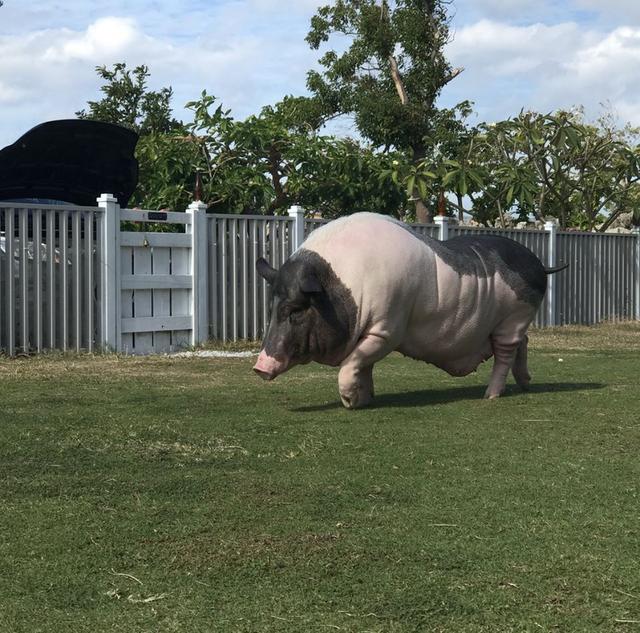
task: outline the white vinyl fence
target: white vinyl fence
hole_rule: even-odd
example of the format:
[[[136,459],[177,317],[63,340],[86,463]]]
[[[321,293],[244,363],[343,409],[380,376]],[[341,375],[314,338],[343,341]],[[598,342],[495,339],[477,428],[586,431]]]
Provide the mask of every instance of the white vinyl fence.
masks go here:
[[[0,203],[0,352],[10,355],[48,350],[109,350],[140,354],[176,351],[212,338],[224,341],[262,338],[269,318],[269,288],[255,272],[255,261],[262,256],[279,268],[310,232],[324,224],[324,220],[305,219],[303,210],[295,206],[286,217],[207,215],[205,204],[194,202],[185,213],[120,209],[115,198],[106,193],[98,199],[98,207],[85,207]],[[640,234],[601,234],[561,231],[551,222],[542,230],[506,230],[456,226],[442,217],[433,225],[412,225],[420,235],[443,240],[463,234],[502,234],[526,245],[548,266],[569,263],[569,269],[549,277],[549,290],[534,323],[539,327],[577,323],[593,324],[606,319],[619,320],[640,319]],[[123,230],[123,222],[138,222],[138,231]]]

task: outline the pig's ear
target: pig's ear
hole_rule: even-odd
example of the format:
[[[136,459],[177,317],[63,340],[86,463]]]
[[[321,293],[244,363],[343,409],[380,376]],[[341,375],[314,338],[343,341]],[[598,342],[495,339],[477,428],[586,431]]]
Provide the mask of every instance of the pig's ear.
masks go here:
[[[323,290],[319,280],[315,274],[311,273],[310,274],[304,275],[301,280],[300,287],[301,291],[305,294],[317,294],[322,292]]]
[[[259,275],[265,279],[269,284],[273,283],[277,275],[277,270],[271,266],[264,258],[260,257],[256,262],[256,269]]]

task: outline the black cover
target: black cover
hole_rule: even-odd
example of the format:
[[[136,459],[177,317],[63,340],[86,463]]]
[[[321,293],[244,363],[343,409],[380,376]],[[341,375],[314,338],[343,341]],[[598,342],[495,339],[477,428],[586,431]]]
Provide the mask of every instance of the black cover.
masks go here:
[[[129,129],[109,123],[84,120],[59,120],[43,123],[33,128],[12,144],[0,150],[0,200],[37,199],[46,199],[66,202],[84,206],[95,206],[97,197],[104,193],[111,193],[116,197],[122,208],[126,206],[137,185],[138,173],[138,163],[134,156],[138,135]]]

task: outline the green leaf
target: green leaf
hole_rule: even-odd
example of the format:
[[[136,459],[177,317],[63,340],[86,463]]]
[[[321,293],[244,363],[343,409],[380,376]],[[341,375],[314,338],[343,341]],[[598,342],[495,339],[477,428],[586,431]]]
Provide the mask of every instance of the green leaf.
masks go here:
[[[513,199],[514,193],[514,185],[511,185],[507,191],[505,198],[507,203],[507,205],[511,205]]]
[[[412,196],[414,192],[415,184],[415,179],[416,181],[415,175],[411,175],[413,176],[409,176],[406,182],[406,189],[409,196]]]
[[[467,181],[464,173],[462,173],[459,185],[458,191],[462,196],[466,196],[468,190],[467,185]]]

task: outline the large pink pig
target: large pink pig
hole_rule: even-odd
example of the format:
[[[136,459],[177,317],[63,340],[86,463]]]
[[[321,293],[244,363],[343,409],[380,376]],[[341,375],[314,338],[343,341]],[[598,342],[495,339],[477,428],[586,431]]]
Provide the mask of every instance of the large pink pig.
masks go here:
[[[493,356],[495,362],[485,397],[496,398],[503,392],[509,370],[523,389],[531,382],[527,367],[527,330],[544,296],[549,272],[531,251],[510,239],[495,236],[459,237],[443,242],[418,236],[407,226],[386,216],[361,212],[332,222],[313,232],[278,271],[259,258],[256,269],[272,286],[273,298],[270,323],[254,370],[268,381],[298,364],[313,361],[339,367],[339,393],[345,407],[356,408],[370,404],[374,393],[372,372],[374,364],[394,350],[432,364],[457,377],[472,373],[479,364]]]

